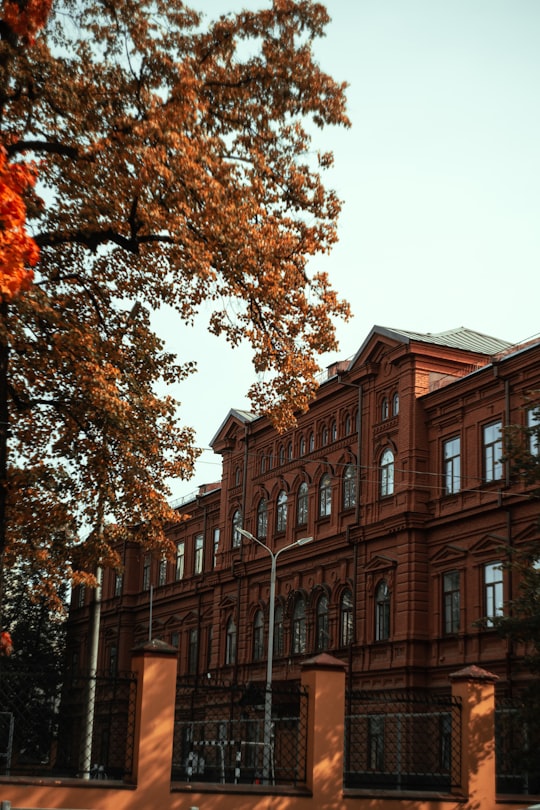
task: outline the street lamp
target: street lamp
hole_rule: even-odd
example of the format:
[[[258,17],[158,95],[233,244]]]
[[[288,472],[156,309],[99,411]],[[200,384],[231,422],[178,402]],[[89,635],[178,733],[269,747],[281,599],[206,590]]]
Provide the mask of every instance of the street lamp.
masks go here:
[[[273,552],[267,545],[243,528],[238,528],[237,531],[243,536],[261,546],[271,556],[271,569],[269,603],[269,612],[266,679],[265,690],[263,740],[263,782],[270,783],[271,765],[272,712],[272,680],[275,612],[275,597],[277,566],[277,559],[282,552],[313,541],[313,536],[301,538],[294,542]]]

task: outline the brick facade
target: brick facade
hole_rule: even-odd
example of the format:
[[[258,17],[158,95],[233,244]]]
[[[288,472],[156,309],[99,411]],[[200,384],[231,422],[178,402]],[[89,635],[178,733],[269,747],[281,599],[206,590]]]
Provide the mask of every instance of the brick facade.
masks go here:
[[[223,479],[178,508],[188,519],[171,529],[171,537],[184,558],[162,562],[130,543],[123,551],[125,572],[116,596],[114,571],[105,571],[101,612],[100,668],[126,668],[133,646],[152,636],[178,647],[179,673],[225,681],[265,681],[270,559],[263,549],[234,533],[237,524],[276,550],[310,535],[313,541],[280,554],[277,574],[274,680],[299,679],[301,661],[324,650],[349,664],[350,685],[367,689],[424,686],[447,688],[449,673],[474,663],[498,675],[500,688],[509,691],[523,675],[518,665],[523,652],[477,622],[515,592],[517,585],[509,571],[500,569],[501,545],[522,544],[538,534],[538,508],[522,481],[512,481],[501,459],[500,428],[510,424],[526,425],[528,395],[540,389],[540,342],[518,348],[464,329],[437,335],[421,335],[374,327],[353,359],[330,368],[314,402],[292,430],[280,436],[266,419],[231,409],[211,443],[223,458]],[[84,666],[89,603],[80,606],[75,592],[70,619],[69,653]]]

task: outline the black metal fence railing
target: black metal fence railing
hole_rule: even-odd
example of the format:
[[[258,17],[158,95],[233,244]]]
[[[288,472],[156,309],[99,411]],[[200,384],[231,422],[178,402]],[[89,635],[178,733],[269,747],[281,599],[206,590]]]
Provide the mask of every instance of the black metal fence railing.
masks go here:
[[[375,692],[357,691],[347,697],[348,712],[345,722],[345,762],[344,785],[349,788],[428,791],[448,791],[461,785],[461,704],[457,698],[422,692]]]
[[[540,795],[540,761],[539,757],[540,741],[540,714],[537,708],[527,702],[496,696],[495,725],[496,779],[497,794]]]
[[[191,686],[185,680],[179,679],[177,684],[172,777],[173,781],[200,781],[214,783],[297,785],[306,782],[307,718],[308,694],[300,685],[291,683],[286,690],[279,687],[272,688],[272,714],[265,725],[265,686],[221,686],[207,685]]]
[[[73,677],[47,672],[19,672],[11,670],[0,670],[0,775],[15,775],[123,779],[132,774],[134,743],[136,679],[132,673],[117,676]]]

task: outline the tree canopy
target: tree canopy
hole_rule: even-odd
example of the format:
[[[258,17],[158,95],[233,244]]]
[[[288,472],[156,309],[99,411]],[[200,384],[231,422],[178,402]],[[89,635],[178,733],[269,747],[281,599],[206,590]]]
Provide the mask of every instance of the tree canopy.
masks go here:
[[[178,402],[162,392],[161,384],[180,381],[195,369],[189,356],[174,357],[151,325],[150,312],[171,306],[183,322],[193,323],[203,305],[211,311],[208,328],[234,345],[246,339],[252,346],[255,371],[266,375],[249,390],[254,408],[285,428],[306,407],[316,388],[317,355],[335,348],[335,317],[348,317],[348,305],[339,299],[325,274],[311,271],[311,258],[329,251],[335,242],[340,200],[323,183],[323,171],[332,164],[332,155],[312,152],[312,138],[321,126],[347,125],[344,86],[325,74],[313,57],[313,44],[329,22],[325,7],[309,0],[273,0],[266,9],[226,15],[204,27],[198,14],[177,0],[54,0],[46,25],[47,2],[4,0],[0,25],[0,139],[8,165],[34,160],[39,182],[24,188],[26,222],[40,253],[30,288],[1,302],[0,357],[0,478],[5,480],[6,514],[1,542],[7,564],[20,559],[42,573],[40,585],[51,597],[65,576],[87,580],[96,563],[117,564],[112,548],[123,532],[138,527],[138,535],[149,547],[166,545],[163,527],[176,516],[168,504],[167,478],[189,477],[196,455],[191,429],[179,421]],[[26,18],[37,3],[41,17],[33,24]]]

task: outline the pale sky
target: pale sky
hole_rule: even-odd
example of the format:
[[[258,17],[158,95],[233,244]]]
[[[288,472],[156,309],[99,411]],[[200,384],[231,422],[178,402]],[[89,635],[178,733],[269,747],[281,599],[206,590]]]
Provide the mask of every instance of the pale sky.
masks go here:
[[[540,0],[328,0],[326,5],[333,20],[317,49],[320,65],[338,81],[347,81],[351,130],[327,129],[312,146],[334,151],[336,164],[326,181],[345,202],[339,225],[339,242],[330,257],[313,261],[313,267],[326,270],[339,293],[351,303],[354,317],[346,326],[339,322],[340,358],[353,356],[374,324],[423,332],[441,332],[461,325],[517,343],[540,333]],[[181,401],[182,420],[196,429],[198,446],[206,448],[231,407],[250,408],[245,394],[253,378],[248,349],[234,349],[206,333],[204,317],[195,330],[166,322],[168,345],[182,360],[198,360],[199,373],[173,392]],[[201,484],[220,479],[220,458],[205,450],[192,481],[173,483],[173,498],[185,496]],[[262,0],[193,0],[191,5],[214,17],[227,11],[266,5]],[[322,367],[337,359],[334,355],[320,359]]]

